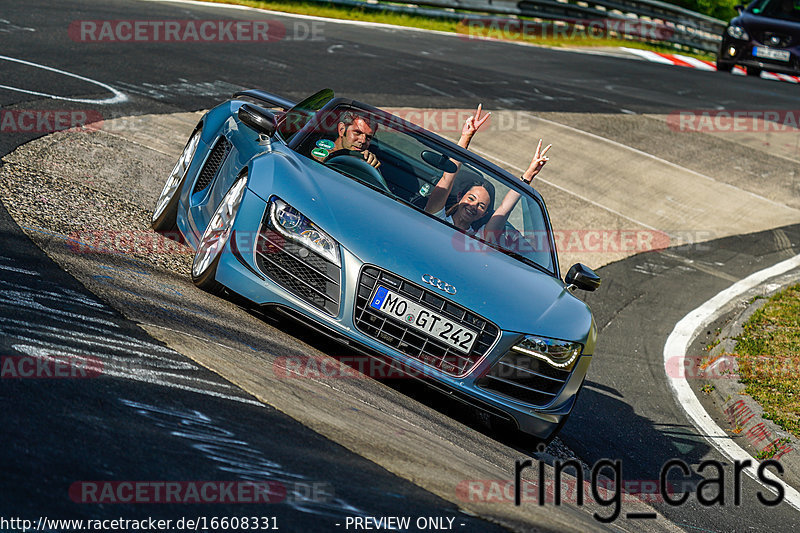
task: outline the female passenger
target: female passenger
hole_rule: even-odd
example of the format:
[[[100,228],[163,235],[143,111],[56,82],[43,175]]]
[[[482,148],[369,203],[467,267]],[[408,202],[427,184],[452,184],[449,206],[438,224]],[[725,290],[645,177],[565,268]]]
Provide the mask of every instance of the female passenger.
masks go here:
[[[469,233],[474,233],[473,223],[484,217],[493,204],[493,189],[490,185],[480,182],[470,183],[456,194],[457,202],[445,211],[447,199],[452,190],[456,173],[444,173],[429,196],[424,211],[435,215],[454,225],[458,228]],[[507,218],[521,196],[511,188],[504,198],[501,204],[494,212],[482,230],[484,236],[497,238],[504,228]],[[462,148],[467,149],[474,135],[492,113],[481,116],[482,105],[479,105],[474,116],[468,117],[465,121],[458,144]],[[529,166],[520,179],[528,185],[549,159],[545,154],[551,148],[550,144],[542,150],[541,138]],[[456,166],[460,168],[461,162],[455,160]]]

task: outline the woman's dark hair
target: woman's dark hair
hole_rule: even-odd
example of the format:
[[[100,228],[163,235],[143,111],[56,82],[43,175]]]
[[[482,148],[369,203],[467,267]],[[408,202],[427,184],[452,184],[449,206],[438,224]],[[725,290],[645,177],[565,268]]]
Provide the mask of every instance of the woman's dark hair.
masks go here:
[[[454,213],[459,202],[464,195],[471,189],[476,186],[483,187],[487,192],[489,196],[489,202],[487,206],[486,213],[479,219],[473,222],[470,226],[475,230],[477,230],[488,222],[494,211],[495,190],[493,185],[488,181],[480,179],[474,179],[464,183],[463,185],[455,195],[451,193],[447,202],[446,215],[450,217]]]

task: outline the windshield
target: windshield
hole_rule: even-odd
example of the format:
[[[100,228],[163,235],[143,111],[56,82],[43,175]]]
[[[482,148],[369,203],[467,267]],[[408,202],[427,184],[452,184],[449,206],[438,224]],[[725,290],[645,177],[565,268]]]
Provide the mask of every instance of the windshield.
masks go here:
[[[800,0],[759,0],[751,5],[750,11],[754,14],[780,19],[800,22]]]
[[[319,114],[295,146],[299,153],[406,204],[410,208],[432,215],[431,223],[447,224],[457,230],[455,219],[462,223],[466,212],[475,219],[461,232],[468,236],[462,240],[469,250],[490,252],[494,248],[555,275],[555,255],[543,206],[530,192],[510,184],[491,169],[467,159],[423,134],[400,119],[391,115],[373,114],[344,104]],[[453,185],[442,210],[432,212],[430,197],[438,182],[448,173]],[[371,165],[365,159],[365,150],[378,159]]]
[[[316,112],[323,108],[334,96],[334,92],[330,89],[323,89],[300,102],[286,112],[279,120],[277,127],[277,131],[280,135],[287,143],[306,125]]]

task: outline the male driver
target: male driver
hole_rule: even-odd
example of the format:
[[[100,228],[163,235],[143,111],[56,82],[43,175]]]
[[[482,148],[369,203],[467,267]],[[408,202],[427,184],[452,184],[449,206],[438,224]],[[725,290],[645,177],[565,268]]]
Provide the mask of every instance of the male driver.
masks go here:
[[[334,142],[334,147],[331,153],[344,149],[357,151],[362,154],[366,162],[376,169],[380,167],[380,163],[375,155],[367,150],[370,144],[377,128],[377,124],[371,123],[365,118],[351,111],[346,111],[341,116],[337,125],[337,130],[338,136]]]

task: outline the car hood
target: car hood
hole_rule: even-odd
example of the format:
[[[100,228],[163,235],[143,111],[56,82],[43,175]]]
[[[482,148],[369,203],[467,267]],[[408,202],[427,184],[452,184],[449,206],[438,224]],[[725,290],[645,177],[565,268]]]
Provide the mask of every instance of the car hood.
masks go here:
[[[264,199],[277,195],[301,212],[363,262],[376,265],[423,286],[422,275],[428,274],[454,286],[457,290],[455,296],[433,290],[496,323],[504,330],[543,335],[570,340],[583,340],[591,328],[592,318],[588,307],[566,290],[562,281],[488,247],[475,250],[476,241],[433,218],[315,162],[287,151],[267,153],[253,161],[249,188]]]
[[[745,12],[732,20],[730,24],[743,26],[749,32],[769,31],[782,33],[793,36],[797,39],[800,38],[800,23],[796,22],[752,14],[753,13]]]

